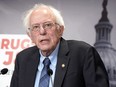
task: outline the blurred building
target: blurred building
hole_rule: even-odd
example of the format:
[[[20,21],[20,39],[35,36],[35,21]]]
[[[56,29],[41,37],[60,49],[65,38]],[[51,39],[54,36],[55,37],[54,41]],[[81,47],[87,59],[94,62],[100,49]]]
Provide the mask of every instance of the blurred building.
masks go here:
[[[111,39],[111,31],[113,27],[113,26],[110,22],[107,15],[108,15],[107,8],[106,8],[108,1],[109,0],[104,0],[103,3],[103,7],[102,16],[98,23],[95,27],[96,31],[96,41],[94,45],[97,50],[99,53],[104,63],[107,70],[109,76],[110,86],[111,87],[116,87],[116,51],[112,46],[110,39]]]

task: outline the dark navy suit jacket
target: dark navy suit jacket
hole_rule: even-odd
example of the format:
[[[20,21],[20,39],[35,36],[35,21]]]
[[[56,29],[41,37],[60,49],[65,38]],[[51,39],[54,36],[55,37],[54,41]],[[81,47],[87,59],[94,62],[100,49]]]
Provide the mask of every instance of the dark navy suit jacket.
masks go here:
[[[54,87],[109,87],[108,76],[106,70],[102,61],[99,55],[95,49],[91,46],[84,42],[80,41],[68,40],[64,40],[62,37],[61,40],[60,47],[59,49],[57,63],[55,77],[54,83]],[[16,59],[15,68],[12,78],[10,87],[34,87],[35,80],[38,66],[39,62],[39,56],[40,56],[38,48],[35,46],[30,48],[29,48],[22,51],[17,55]],[[62,65],[63,64],[66,66],[62,67]]]

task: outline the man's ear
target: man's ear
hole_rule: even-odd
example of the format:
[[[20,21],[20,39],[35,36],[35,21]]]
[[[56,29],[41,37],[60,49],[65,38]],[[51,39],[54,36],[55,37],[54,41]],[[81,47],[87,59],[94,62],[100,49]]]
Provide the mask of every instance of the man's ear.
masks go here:
[[[58,31],[60,36],[62,36],[64,31],[64,26],[59,26],[59,27]]]
[[[27,34],[31,39],[31,36],[30,32],[27,32]]]
[[[33,43],[34,43],[32,39],[31,33],[29,32],[27,32],[27,36],[28,35],[32,42]]]

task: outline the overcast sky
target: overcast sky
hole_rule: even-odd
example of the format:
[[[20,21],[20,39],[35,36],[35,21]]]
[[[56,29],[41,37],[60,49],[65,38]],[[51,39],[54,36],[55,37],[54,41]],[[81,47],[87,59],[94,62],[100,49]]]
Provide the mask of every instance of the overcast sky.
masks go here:
[[[66,27],[63,38],[69,39],[82,40],[87,42],[91,44],[92,46],[95,42],[96,33],[95,30],[95,26],[98,22],[101,17],[102,8],[102,4],[103,0],[0,0],[0,34],[25,34],[25,30],[22,23],[22,15],[25,11],[29,9],[36,3],[42,3],[54,6],[56,8],[61,11],[61,13],[64,18],[65,23]],[[110,22],[113,26],[113,28],[111,34],[111,42],[113,46],[116,49],[116,12],[116,0],[109,0],[108,3],[107,10],[108,8],[108,17],[110,21]]]

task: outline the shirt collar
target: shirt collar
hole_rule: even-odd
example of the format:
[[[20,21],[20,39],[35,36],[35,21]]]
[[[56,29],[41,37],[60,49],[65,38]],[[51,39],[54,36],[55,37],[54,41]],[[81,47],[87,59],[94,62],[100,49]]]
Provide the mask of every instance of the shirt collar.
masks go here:
[[[59,42],[56,47],[55,50],[48,56],[49,60],[50,58],[51,64],[54,68],[56,66],[56,62],[58,62],[54,60],[58,60],[54,58],[57,58],[59,46],[60,42]],[[43,61],[46,57],[42,55],[41,51],[39,49],[40,57],[40,63],[43,63]]]

